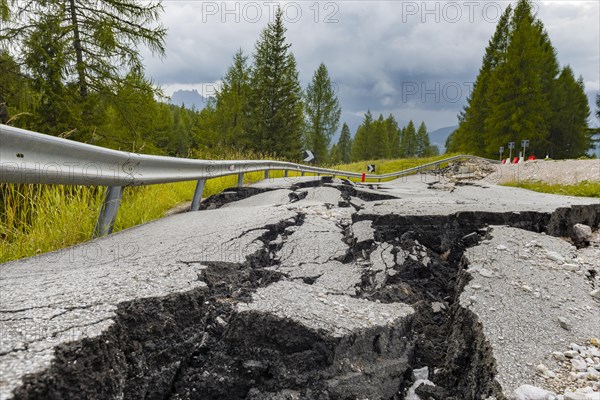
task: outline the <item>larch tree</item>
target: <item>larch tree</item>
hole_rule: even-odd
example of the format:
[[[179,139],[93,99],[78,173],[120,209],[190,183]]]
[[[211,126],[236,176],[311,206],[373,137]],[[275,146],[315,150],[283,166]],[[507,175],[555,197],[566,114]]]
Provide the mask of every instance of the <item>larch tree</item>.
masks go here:
[[[44,16],[60,16],[60,26],[63,31],[62,37],[69,42],[70,50],[65,55],[66,70],[74,72],[78,91],[82,98],[86,98],[91,89],[98,90],[105,89],[121,79],[123,71],[143,70],[142,59],[139,52],[139,45],[145,45],[155,54],[164,55],[164,40],[167,30],[158,22],[163,9],[161,2],[130,0],[49,0],[41,2],[33,1],[3,0],[5,6],[0,7],[7,18],[0,37],[0,41],[23,41],[23,38],[30,37]]]
[[[317,159],[321,162],[325,161],[327,156],[327,150],[330,144],[332,137],[338,128],[341,113],[341,109],[326,67],[322,62],[315,73],[305,92],[304,100],[306,116],[305,129],[305,142],[308,148],[313,151]]]

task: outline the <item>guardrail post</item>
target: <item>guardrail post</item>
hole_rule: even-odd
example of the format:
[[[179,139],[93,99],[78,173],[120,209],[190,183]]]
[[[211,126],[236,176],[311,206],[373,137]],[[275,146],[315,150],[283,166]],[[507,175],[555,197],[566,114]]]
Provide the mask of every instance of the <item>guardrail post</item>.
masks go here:
[[[265,170],[264,173],[264,178],[265,180],[269,179],[269,170]]]
[[[201,179],[197,181],[197,183],[196,188],[193,197],[190,209],[190,211],[198,211],[200,206],[201,201],[203,192],[205,185],[205,179]]]
[[[101,237],[112,233],[114,225],[117,215],[122,195],[122,186],[108,186],[105,198],[100,211],[96,226],[95,225],[93,236],[95,238]]]
[[[238,188],[239,188],[243,187],[244,177],[244,173],[242,172],[241,171],[238,175]]]

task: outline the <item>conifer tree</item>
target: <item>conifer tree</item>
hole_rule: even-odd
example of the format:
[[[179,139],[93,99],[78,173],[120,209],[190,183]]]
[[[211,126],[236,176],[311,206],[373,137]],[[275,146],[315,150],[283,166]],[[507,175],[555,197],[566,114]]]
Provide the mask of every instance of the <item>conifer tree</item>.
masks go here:
[[[390,152],[388,137],[385,121],[381,113],[378,118],[372,125],[372,129],[368,138],[367,145],[367,159],[384,159],[389,158]]]
[[[530,3],[524,0],[520,0],[515,8],[511,21],[511,32],[509,36],[509,44],[506,51],[506,61],[499,66],[492,79],[491,86],[491,105],[489,114],[486,120],[486,133],[487,137],[485,153],[490,156],[496,153],[499,147],[511,141],[518,142],[523,139],[530,139],[530,149],[534,151],[546,146],[550,128],[551,109],[549,99],[549,93],[545,91],[545,71],[548,58],[548,48],[543,44],[541,34],[533,16]]]
[[[402,134],[400,146],[400,151],[401,157],[413,157],[417,156],[417,147],[418,145],[417,136],[414,124],[412,120],[410,120],[407,126],[402,130]]]
[[[263,30],[260,37],[255,46],[254,63],[251,73],[251,89],[247,106],[247,130],[252,142],[253,149],[270,152],[280,157],[296,160],[301,156],[301,142],[303,123],[303,106],[301,96],[301,91],[295,58],[289,49],[291,45],[286,43],[285,33],[286,29],[283,23],[283,11],[279,8],[275,15],[275,19]]]
[[[352,161],[357,161],[366,160],[369,158],[369,154],[368,143],[370,139],[373,126],[373,118],[369,109],[364,117],[363,121],[358,128],[354,138],[352,142],[351,153]]]
[[[519,142],[524,139],[530,140],[529,151],[543,155],[550,151],[556,157],[575,157],[583,154],[591,143],[586,121],[589,108],[582,83],[576,83],[571,70],[560,70],[555,51],[541,21],[534,16],[530,0],[519,0],[513,11],[508,7],[498,24],[495,34],[486,50],[486,55],[468,105],[459,117],[459,129],[451,135],[447,143],[447,150],[466,152],[492,157],[496,154],[500,146],[505,146],[509,141]],[[566,105],[567,98],[573,107]]]
[[[562,69],[562,71],[555,84],[553,102],[554,110],[550,132],[550,146],[546,152],[553,158],[575,158],[586,152],[591,146],[590,138],[587,134],[587,119],[590,114],[588,102],[584,91],[582,78],[576,80],[572,70],[568,65]]]
[[[418,157],[425,157],[430,155],[431,150],[431,146],[426,126],[424,122],[422,122],[419,127],[417,133],[417,148],[416,152]]]
[[[226,74],[223,78],[221,87],[216,93],[216,113],[215,117],[217,120],[215,123],[220,134],[219,143],[222,146],[250,147],[250,139],[245,134],[245,128],[247,124],[245,116],[250,89],[250,71],[247,65],[247,57],[240,48],[233,57],[233,63],[229,68]]]
[[[341,163],[341,158],[338,145],[337,143],[333,145],[332,145],[329,151],[328,158],[330,166],[331,165],[336,165]]]
[[[49,16],[60,16],[60,26],[63,30],[63,39],[69,43],[70,49],[65,55],[66,68],[75,73],[78,92],[83,99],[88,96],[90,89],[101,90],[117,83],[122,77],[122,70],[143,70],[142,60],[137,47],[142,44],[148,46],[152,52],[164,56],[164,38],[167,30],[157,22],[163,9],[160,2],[129,0],[57,0],[17,2],[10,3],[16,7],[9,11],[9,3],[4,0],[0,5],[0,12],[6,21],[0,34],[0,42],[23,41],[38,29],[40,21]]]
[[[25,51],[24,58],[24,64],[30,74],[32,87],[39,95],[39,100],[36,106],[33,123],[36,128],[48,134],[58,135],[81,126],[80,115],[81,110],[78,104],[78,96],[71,85],[66,84],[67,64],[69,45],[65,37],[65,28],[60,25],[65,13],[42,15],[36,25],[24,39],[23,47]]]
[[[351,160],[351,138],[350,131],[348,126],[345,122],[342,127],[341,133],[337,145],[337,149],[339,156],[339,162],[344,163],[349,163]]]
[[[395,119],[391,113],[385,121],[385,126],[387,133],[388,137],[389,153],[389,157],[394,158],[400,157],[400,141],[401,131]]]
[[[485,121],[489,114],[490,80],[493,73],[504,61],[508,41],[510,17],[512,10],[510,4],[503,13],[496,27],[495,33],[488,43],[480,70],[464,111],[459,116],[459,129],[452,135],[447,147],[448,151],[453,152],[460,150],[467,153],[480,154],[485,153]]]
[[[334,92],[326,66],[322,62],[315,72],[311,82],[306,89],[305,98],[306,124],[306,136],[305,140],[307,147],[313,151],[317,159],[321,161],[325,161],[332,136],[338,129],[341,112],[339,102]]]

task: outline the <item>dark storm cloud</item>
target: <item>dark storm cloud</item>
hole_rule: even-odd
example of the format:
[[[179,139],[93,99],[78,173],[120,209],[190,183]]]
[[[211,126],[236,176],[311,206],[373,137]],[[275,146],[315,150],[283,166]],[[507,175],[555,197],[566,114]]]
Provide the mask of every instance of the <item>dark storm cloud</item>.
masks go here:
[[[375,114],[394,114],[399,121],[424,120],[432,129],[457,124],[456,117],[464,105],[480,66],[483,53],[500,14],[509,2],[481,1],[402,1],[304,1],[281,3],[285,12],[288,40],[297,59],[301,82],[305,88],[319,64],[325,62],[336,85],[344,116],[354,127],[368,108]],[[162,61],[146,57],[147,73],[169,93],[178,88],[197,88],[207,91],[224,75],[234,53],[239,47],[250,55],[261,30],[268,23],[277,2],[166,1],[163,21],[169,30],[166,59]],[[570,64],[577,75],[583,75],[588,93],[598,91],[600,83],[600,4],[595,1],[545,1],[533,3],[556,48],[561,65]]]

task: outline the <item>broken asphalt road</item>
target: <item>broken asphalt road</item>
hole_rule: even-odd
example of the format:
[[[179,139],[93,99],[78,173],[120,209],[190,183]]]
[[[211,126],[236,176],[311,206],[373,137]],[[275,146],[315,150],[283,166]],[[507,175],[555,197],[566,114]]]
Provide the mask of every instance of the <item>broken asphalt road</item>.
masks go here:
[[[600,223],[600,200],[546,195],[479,182],[458,185],[451,190],[432,190],[428,175],[421,175],[363,187],[338,180],[311,178],[274,179],[206,199],[200,212],[175,215],[68,249],[0,265],[0,399],[385,399],[506,399],[522,384],[533,384],[555,390],[561,389],[535,370],[540,363],[559,371],[551,355],[572,343],[582,343],[600,332],[600,301],[590,294],[599,286],[600,267],[595,246],[578,249],[560,237],[571,237],[574,223],[583,223],[597,230]]]

